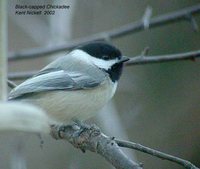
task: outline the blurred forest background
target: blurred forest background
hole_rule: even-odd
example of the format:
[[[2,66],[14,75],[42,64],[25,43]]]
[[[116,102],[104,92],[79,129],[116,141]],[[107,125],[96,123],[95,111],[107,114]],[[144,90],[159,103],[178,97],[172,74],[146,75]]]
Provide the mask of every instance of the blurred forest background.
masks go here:
[[[119,138],[137,142],[155,149],[186,159],[200,167],[200,60],[195,62],[189,61],[181,61],[166,63],[133,66],[125,68],[116,93],[113,100],[104,109],[101,113],[88,121],[88,123],[95,123],[99,125],[105,134]],[[116,28],[122,25],[137,21],[141,19],[147,6],[151,6],[153,10],[153,16],[156,16],[197,4],[199,0],[129,0],[100,0],[96,1],[90,0],[40,0],[36,1],[26,0],[10,0],[8,3],[8,34],[9,52],[14,52],[37,47],[52,46],[69,42],[74,39],[84,37],[100,32]],[[23,169],[27,168],[32,169],[38,168],[43,169],[77,169],[112,168],[103,158],[90,152],[83,153],[64,141],[58,141],[54,140],[49,136],[41,136],[44,140],[43,148],[40,147],[40,140],[37,135],[11,132],[1,133],[0,140],[0,168]],[[182,21],[127,35],[117,39],[111,40],[113,44],[120,48],[124,55],[133,57],[140,54],[146,46],[150,47],[150,55],[159,55],[185,52],[200,49],[200,33],[193,31],[190,22]],[[15,15],[15,6],[17,3],[24,4],[39,4],[43,5],[49,3],[71,5],[68,10],[58,10],[54,16],[19,16]],[[13,61],[9,61],[9,72],[21,72],[40,69],[54,59],[68,52],[68,51],[47,57],[43,57],[36,59]],[[141,153],[133,151],[127,151],[130,157],[139,162],[144,163],[144,168],[153,169],[153,168],[162,169],[175,169],[182,168],[175,164]],[[194,17],[200,26],[200,14]]]

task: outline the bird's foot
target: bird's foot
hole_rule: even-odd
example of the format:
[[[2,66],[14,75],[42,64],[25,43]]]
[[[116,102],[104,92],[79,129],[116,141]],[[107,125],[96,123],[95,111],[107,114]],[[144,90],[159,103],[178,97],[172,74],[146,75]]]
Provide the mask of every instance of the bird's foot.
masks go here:
[[[51,128],[52,129],[51,132],[52,137],[56,139],[65,139],[69,141],[70,143],[74,145],[74,147],[78,148],[82,150],[82,152],[85,152],[86,146],[88,145],[87,142],[90,141],[91,137],[93,138],[99,135],[100,135],[101,132],[99,128],[95,125],[94,124],[90,125],[87,124],[79,121],[77,121],[72,124],[68,125],[52,125]]]

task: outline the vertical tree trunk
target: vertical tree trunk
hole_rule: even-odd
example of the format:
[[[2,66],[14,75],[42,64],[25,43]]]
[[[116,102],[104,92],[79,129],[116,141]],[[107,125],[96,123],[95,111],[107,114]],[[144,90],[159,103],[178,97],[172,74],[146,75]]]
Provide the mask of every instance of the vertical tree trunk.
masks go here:
[[[6,0],[0,0],[0,100],[6,101],[7,89],[7,85],[6,81],[7,77],[7,15],[7,9]]]

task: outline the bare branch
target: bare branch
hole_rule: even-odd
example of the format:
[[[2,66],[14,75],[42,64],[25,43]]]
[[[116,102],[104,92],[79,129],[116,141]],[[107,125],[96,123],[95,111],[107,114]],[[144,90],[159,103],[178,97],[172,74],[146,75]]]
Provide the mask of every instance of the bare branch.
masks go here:
[[[97,126],[89,126],[85,124],[80,123],[76,123],[78,124],[75,124],[64,126],[63,125],[59,126],[55,125],[51,127],[51,134],[53,138],[58,139],[62,139],[66,140],[70,143],[75,147],[80,149],[84,152],[87,150],[94,152],[101,155],[116,168],[119,169],[139,168],[141,169],[142,167],[129,159],[119,148],[119,147],[123,147],[132,149],[152,155],[162,159],[177,163],[178,164],[185,167],[187,169],[200,169],[190,162],[186,160],[167,154],[147,147],[137,143],[111,138],[103,134]]]
[[[142,19],[144,25],[144,29],[148,29],[149,28],[150,20],[150,19],[152,15],[152,7],[148,6],[145,11],[144,15]]]
[[[173,61],[186,60],[190,60],[194,61],[195,59],[200,57],[200,50],[188,52],[186,53],[182,53],[169,55],[155,56],[146,56],[146,53],[147,55],[149,49],[147,48],[145,48],[145,49],[141,54],[140,56],[132,57],[126,64],[126,66],[139,65],[143,64],[158,63],[168,62]],[[26,79],[36,74],[36,71],[26,71],[28,72],[23,72],[9,73],[8,78],[8,79],[13,80],[21,80]]]
[[[141,51],[141,56],[147,56],[149,52],[150,49],[147,45],[147,48],[146,46],[142,52]]]
[[[199,28],[199,27],[194,17],[190,14],[186,15],[186,20],[187,18],[190,22],[192,27],[195,32],[198,32]]]
[[[48,47],[32,49],[19,52],[10,54],[9,56],[9,60],[27,59],[45,56],[52,54],[54,54],[58,52],[65,51],[69,50],[77,46],[86,42],[97,40],[105,40],[106,36],[106,39],[119,38],[119,37],[127,35],[131,33],[135,33],[144,30],[144,22],[142,21],[136,21],[138,22],[134,22],[127,25],[122,26],[117,29],[115,29],[108,31],[103,32],[87,37],[75,40],[70,43],[52,47]],[[177,11],[151,18],[149,21],[149,25],[148,23],[149,28],[152,28],[172,23],[179,21],[185,20],[189,15],[193,15],[199,13],[200,11],[200,4]]]
[[[162,159],[165,160],[171,161],[183,166],[187,169],[199,169],[199,168],[195,166],[195,165],[188,161],[165,153],[149,148],[140,144],[127,141],[126,141],[115,139],[116,143],[121,147],[129,148],[140,151],[141,152],[143,152]]]
[[[23,80],[29,78],[38,72],[36,71],[27,71],[25,72],[19,72],[9,73],[8,75],[8,79],[11,80]]]
[[[59,139],[64,139],[71,143],[74,147],[81,149],[84,153],[87,150],[94,152],[102,156],[117,169],[142,169],[142,167],[131,160],[124,154],[116,143],[113,139],[108,137],[102,133],[101,132],[96,126],[90,126],[83,124],[72,124],[74,125],[62,126],[52,126],[51,134],[54,138]]]
[[[174,54],[170,55],[154,56],[145,56],[143,55],[134,57],[129,60],[126,64],[127,66],[136,65],[146,64],[153,63],[159,63],[173,61],[187,60],[191,60],[194,61],[195,59],[200,57],[200,50],[196,50],[198,51],[193,51],[185,53]]]
[[[17,85],[13,82],[11,80],[7,80],[7,83],[8,85],[11,89],[16,87]]]

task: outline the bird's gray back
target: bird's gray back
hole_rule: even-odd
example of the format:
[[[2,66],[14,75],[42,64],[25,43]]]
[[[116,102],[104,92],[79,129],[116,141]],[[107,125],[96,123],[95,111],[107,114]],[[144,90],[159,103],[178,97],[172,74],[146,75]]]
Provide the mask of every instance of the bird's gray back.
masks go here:
[[[30,95],[31,94],[49,91],[56,90],[73,90],[90,89],[98,86],[103,83],[106,78],[107,78],[107,74],[95,66],[96,65],[89,64],[76,57],[75,59],[71,54],[69,54],[65,56],[56,60],[48,65],[31,78],[27,80],[21,84],[11,91],[9,95],[9,99],[15,99]]]

